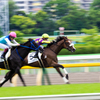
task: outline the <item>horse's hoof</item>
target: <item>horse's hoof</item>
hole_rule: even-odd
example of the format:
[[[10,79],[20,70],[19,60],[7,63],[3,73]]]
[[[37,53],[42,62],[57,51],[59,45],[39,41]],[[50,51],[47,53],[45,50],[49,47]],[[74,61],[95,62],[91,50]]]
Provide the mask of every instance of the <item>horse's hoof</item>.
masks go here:
[[[65,84],[70,84],[70,82],[68,82]]]

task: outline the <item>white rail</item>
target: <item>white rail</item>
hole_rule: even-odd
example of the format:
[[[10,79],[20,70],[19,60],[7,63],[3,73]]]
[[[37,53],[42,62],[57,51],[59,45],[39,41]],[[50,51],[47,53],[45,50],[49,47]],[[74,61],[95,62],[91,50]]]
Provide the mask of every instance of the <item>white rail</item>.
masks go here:
[[[95,54],[97,55],[93,54],[95,55],[80,55],[74,56],[76,55],[72,56],[73,55],[67,56],[58,56],[58,60],[78,60],[91,59],[100,59],[100,54]]]
[[[47,100],[48,99],[49,100],[51,98],[53,100],[58,100],[56,99],[61,98],[63,100],[67,99],[68,100],[72,100],[70,99],[75,100],[84,100],[82,99],[87,100],[99,100],[100,98],[100,93],[85,93],[81,94],[71,94],[57,95],[48,95],[34,96],[24,96],[10,97],[0,97],[0,100],[6,100],[4,99],[9,100],[17,100],[15,99],[20,100],[25,100],[23,99],[27,100],[27,99],[32,100],[34,100],[32,99],[37,100],[35,99],[40,100],[42,99]]]

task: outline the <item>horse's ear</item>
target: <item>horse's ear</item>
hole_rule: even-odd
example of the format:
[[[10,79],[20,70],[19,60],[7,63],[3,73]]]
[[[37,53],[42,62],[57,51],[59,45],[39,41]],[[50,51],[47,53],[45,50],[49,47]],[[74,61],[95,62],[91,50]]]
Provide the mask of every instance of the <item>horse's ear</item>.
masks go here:
[[[30,38],[27,40],[31,41],[34,40]]]
[[[65,38],[64,36],[64,38],[68,39],[67,35]]]

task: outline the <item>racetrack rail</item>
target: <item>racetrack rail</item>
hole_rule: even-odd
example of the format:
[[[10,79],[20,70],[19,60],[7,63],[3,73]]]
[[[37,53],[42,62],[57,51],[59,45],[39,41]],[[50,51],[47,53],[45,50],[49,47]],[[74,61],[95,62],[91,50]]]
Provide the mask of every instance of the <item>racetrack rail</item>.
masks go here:
[[[52,100],[50,99],[55,100],[67,100],[65,99],[70,100],[100,100],[100,93],[85,93],[83,94],[71,94],[57,95],[49,95],[35,96],[25,96],[11,97],[0,97],[0,100],[34,100],[32,99],[36,100],[34,99],[39,100],[43,100],[41,99],[46,100]]]

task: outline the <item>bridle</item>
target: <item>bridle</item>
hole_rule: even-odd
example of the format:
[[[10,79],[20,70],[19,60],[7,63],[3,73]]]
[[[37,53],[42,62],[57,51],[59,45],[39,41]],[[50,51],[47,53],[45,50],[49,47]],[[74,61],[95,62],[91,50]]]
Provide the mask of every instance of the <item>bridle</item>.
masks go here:
[[[63,45],[61,44],[65,43],[66,47],[67,46],[66,39],[64,39],[64,43],[63,41],[60,45],[57,45],[57,43],[53,44],[57,46]],[[49,49],[55,53],[50,47]]]

